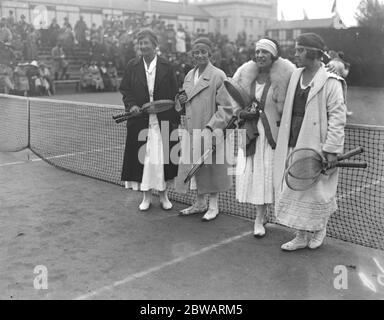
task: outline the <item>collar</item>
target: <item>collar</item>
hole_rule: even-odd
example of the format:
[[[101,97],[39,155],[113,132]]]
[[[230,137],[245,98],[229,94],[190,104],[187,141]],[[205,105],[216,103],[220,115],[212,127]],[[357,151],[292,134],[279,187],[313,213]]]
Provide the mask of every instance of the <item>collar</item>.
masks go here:
[[[157,56],[156,54],[154,58],[151,62],[149,66],[148,67],[145,61],[143,57],[142,59],[143,59],[144,66],[146,73],[150,74],[155,70],[157,63]]]

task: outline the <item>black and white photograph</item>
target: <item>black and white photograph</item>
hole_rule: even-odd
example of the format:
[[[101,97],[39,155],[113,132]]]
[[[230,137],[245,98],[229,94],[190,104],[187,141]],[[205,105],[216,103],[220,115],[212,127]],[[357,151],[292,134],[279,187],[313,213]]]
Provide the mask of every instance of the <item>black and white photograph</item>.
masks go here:
[[[203,319],[216,316],[223,320],[257,315],[260,307],[250,305],[250,301],[280,300],[384,300],[384,0],[0,0],[0,300],[101,300],[133,302],[124,311],[135,319]]]

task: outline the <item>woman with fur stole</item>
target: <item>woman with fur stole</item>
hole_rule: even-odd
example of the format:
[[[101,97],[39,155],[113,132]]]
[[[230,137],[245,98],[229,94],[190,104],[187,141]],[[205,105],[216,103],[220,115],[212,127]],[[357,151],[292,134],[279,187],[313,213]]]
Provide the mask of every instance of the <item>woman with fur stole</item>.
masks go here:
[[[256,217],[254,227],[254,237],[261,237],[265,235],[266,214],[267,206],[274,203],[273,172],[274,152],[288,84],[295,67],[290,61],[279,57],[279,44],[273,39],[262,39],[256,43],[255,58],[241,66],[234,75],[233,80],[250,94],[253,99],[253,109],[244,110],[234,102],[235,113],[245,125],[248,131],[249,126],[255,128],[254,132],[247,131],[247,143],[246,150],[239,149],[236,173],[236,198],[241,203],[248,203],[256,205]],[[264,114],[263,119],[260,115],[260,108]]]

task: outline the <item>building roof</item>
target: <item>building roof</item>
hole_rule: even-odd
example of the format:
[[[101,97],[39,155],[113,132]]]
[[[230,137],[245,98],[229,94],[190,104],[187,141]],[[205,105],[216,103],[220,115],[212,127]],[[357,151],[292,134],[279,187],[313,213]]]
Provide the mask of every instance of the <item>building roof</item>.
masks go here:
[[[318,19],[309,19],[301,20],[283,21],[279,21],[275,23],[268,28],[269,30],[300,29],[323,28],[335,28],[335,17],[330,17],[332,18]],[[339,24],[341,20],[339,18]]]
[[[162,14],[172,16],[183,15],[190,16],[194,16],[202,18],[211,18],[210,14],[202,8],[196,5],[171,2],[151,0],[152,1],[144,0],[79,0],[65,0],[67,1],[59,0],[31,0],[28,2],[38,4],[38,3],[73,6],[93,8],[112,9],[128,11],[143,11],[151,13]],[[150,4],[151,10],[149,10],[149,2]]]

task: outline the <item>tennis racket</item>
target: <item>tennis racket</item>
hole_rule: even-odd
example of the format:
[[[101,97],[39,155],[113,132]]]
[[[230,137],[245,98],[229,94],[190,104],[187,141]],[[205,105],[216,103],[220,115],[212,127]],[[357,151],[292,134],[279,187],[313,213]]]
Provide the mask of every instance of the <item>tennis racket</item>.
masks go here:
[[[216,146],[214,145],[204,153],[193,166],[191,170],[189,171],[187,177],[184,179],[184,183],[188,183],[196,174],[202,167],[210,155],[216,151]],[[235,115],[234,117],[231,118],[231,119],[224,130],[223,134],[225,140],[226,136],[226,131],[229,129],[233,129],[236,127],[236,123],[238,119]]]
[[[285,180],[288,187],[295,191],[304,191],[309,189],[315,185],[320,179],[322,174],[327,174],[328,168],[328,163],[322,154],[313,149],[307,148],[302,148],[294,151],[290,154],[287,160],[286,165]],[[336,167],[343,168],[359,168],[363,169],[367,168],[367,162],[341,162],[364,152],[363,147],[359,147],[338,157]]]
[[[111,117],[115,120],[117,124],[128,120],[132,118],[137,117],[143,114],[143,113],[154,114],[160,113],[169,110],[175,106],[175,102],[171,100],[159,100],[157,101],[152,101],[145,104],[140,108],[140,112],[132,113],[134,112],[128,112]]]

